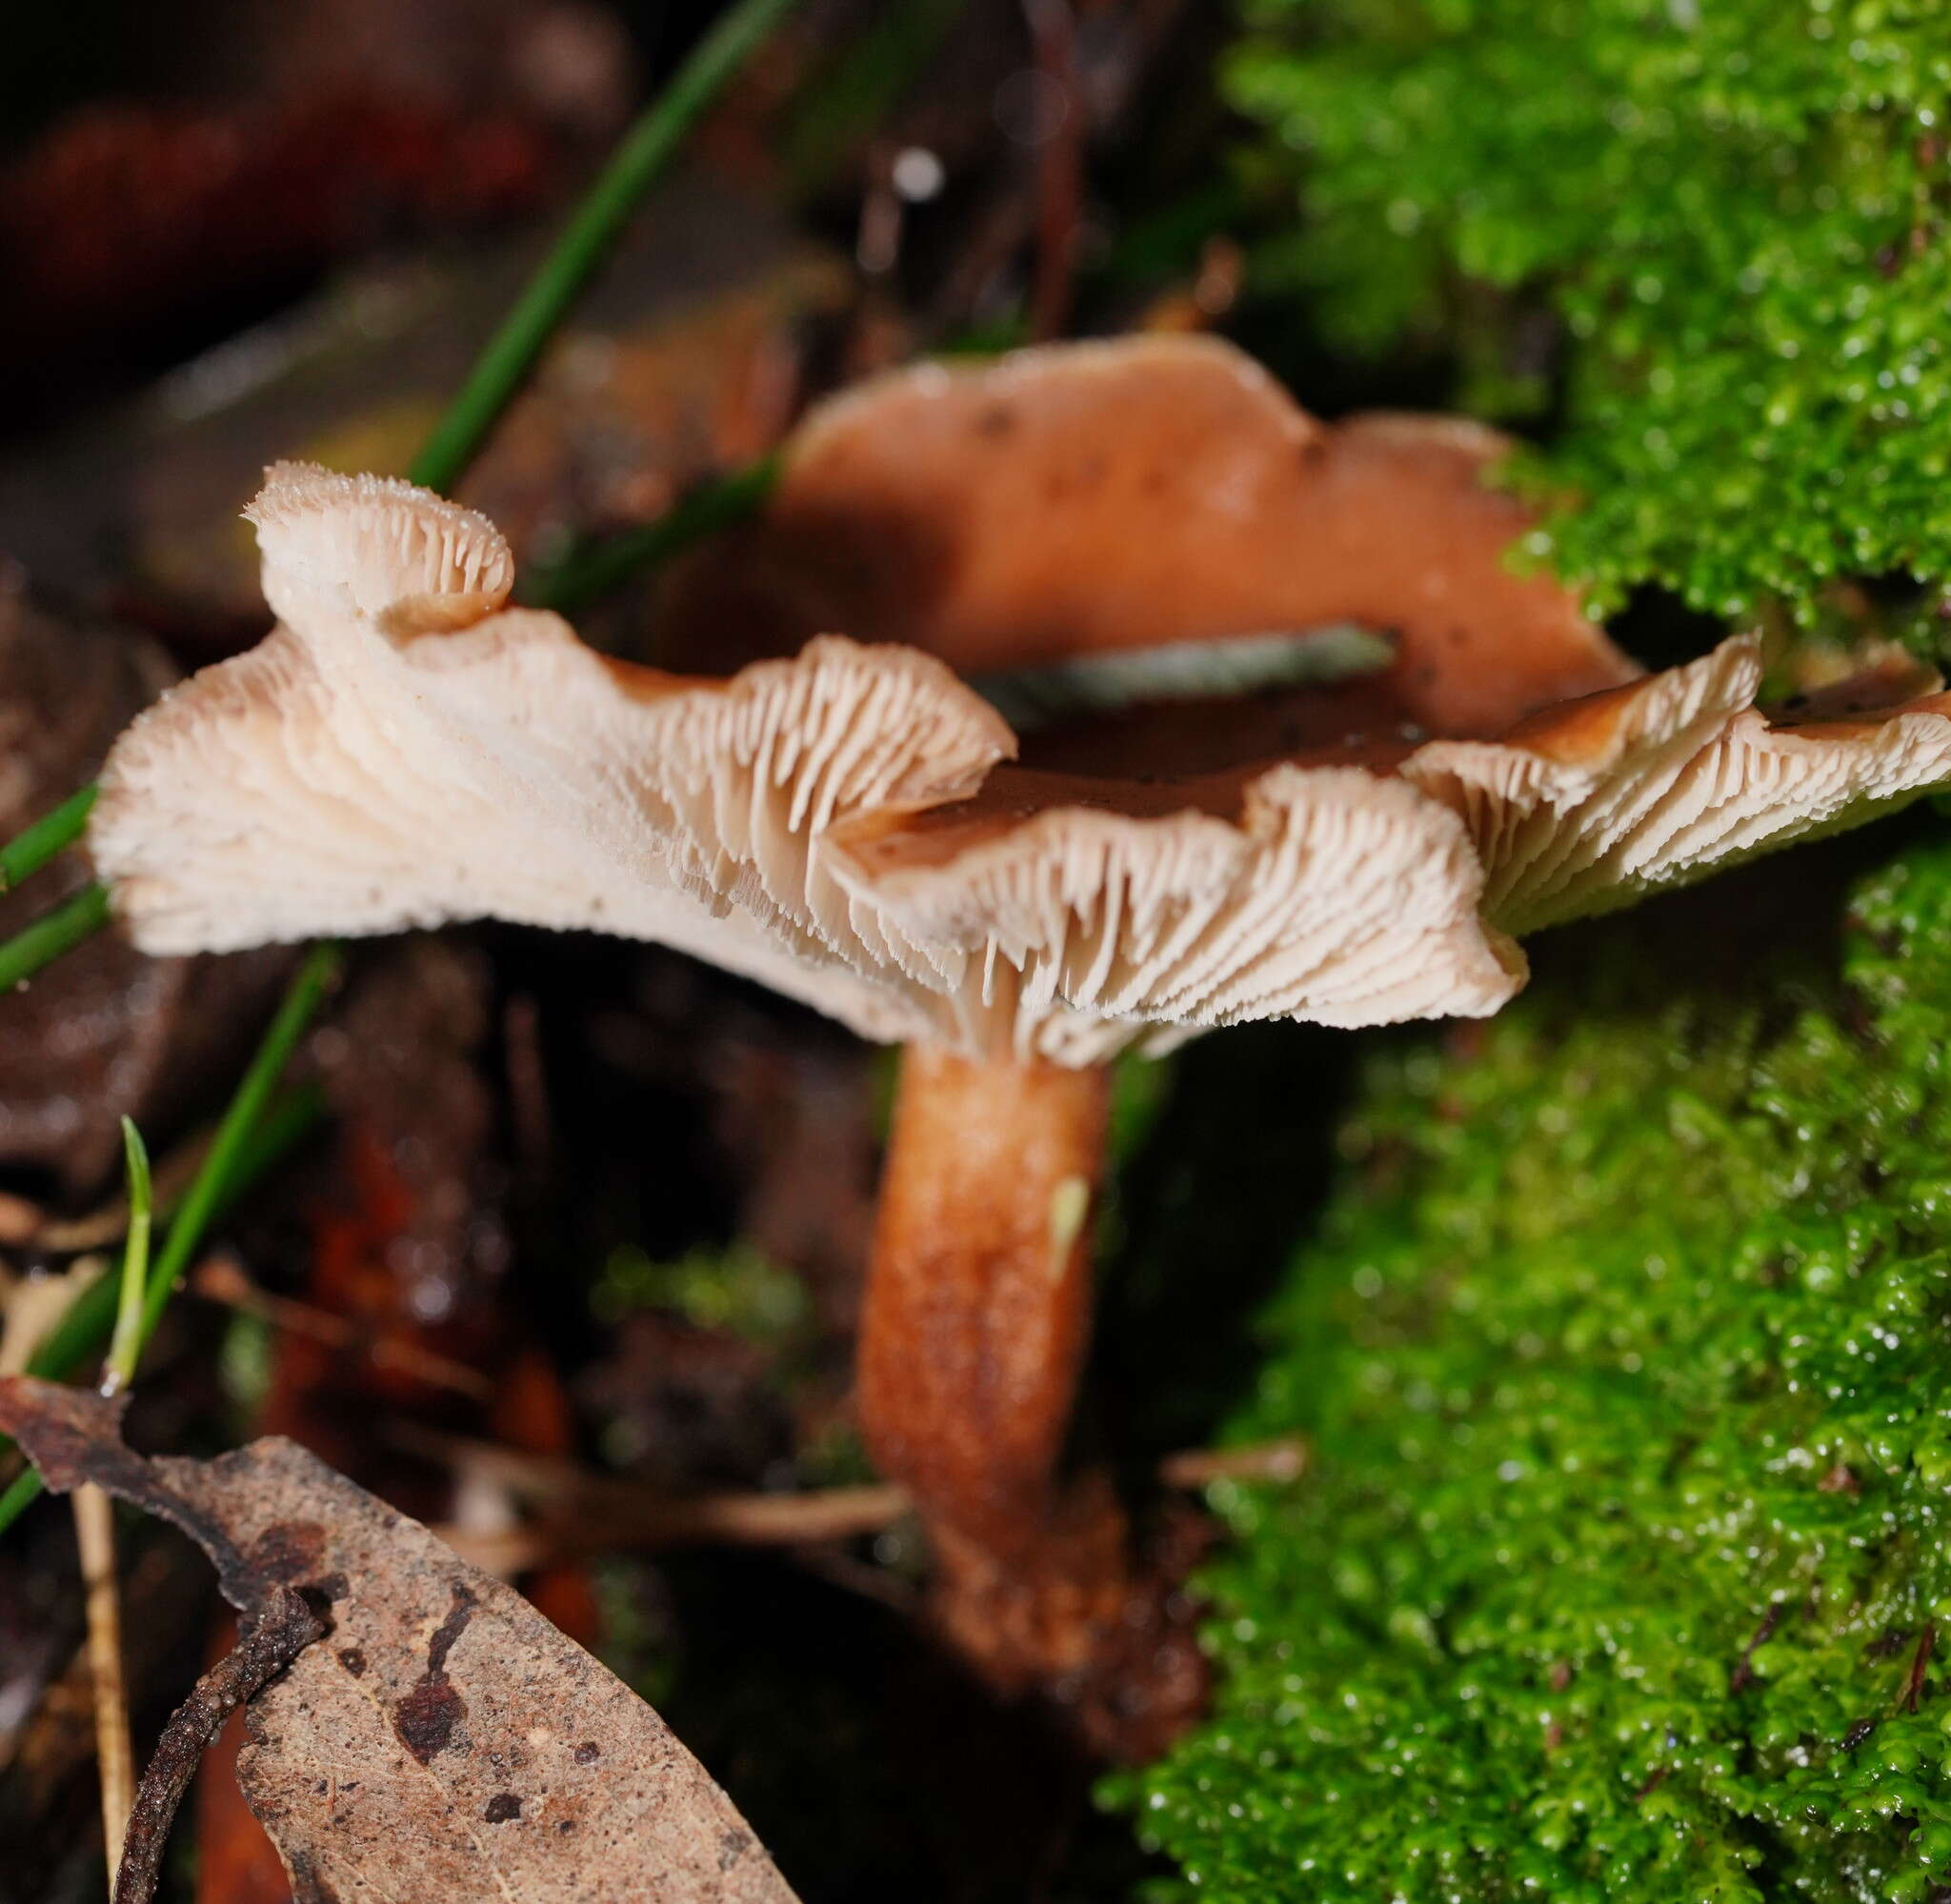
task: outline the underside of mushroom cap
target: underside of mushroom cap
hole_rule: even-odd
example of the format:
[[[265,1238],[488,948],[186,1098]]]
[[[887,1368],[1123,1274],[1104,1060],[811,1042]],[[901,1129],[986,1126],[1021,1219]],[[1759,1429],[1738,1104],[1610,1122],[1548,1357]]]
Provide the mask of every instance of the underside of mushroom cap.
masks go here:
[[[927,1033],[929,956],[855,912],[811,850],[827,825],[859,808],[902,810],[966,793],[1013,744],[1000,719],[928,656],[830,640],[727,681],[694,681],[606,661],[552,614],[491,609],[507,591],[493,528],[404,485],[280,472],[252,512],[264,539],[267,591],[294,616],[251,652],[201,672],[132,723],[110,754],[90,840],[123,923],[139,946],[229,950],[322,933],[361,934],[483,916],[656,939],[754,977],[882,1039]]]
[[[972,977],[957,1006],[959,1043],[1070,1063],[1096,1062],[1126,1046],[1175,1042],[1191,1031],[1253,1019],[1290,1017],[1337,1026],[1494,1012],[1522,985],[1526,966],[1515,945],[1479,919],[1482,871],[1458,817],[1404,784],[1356,766],[1277,766],[1249,778],[1166,786],[1087,782],[998,767],[973,799],[898,821],[866,814],[830,834],[827,847],[842,883],[917,941],[961,949]]]
[[[1152,336],[1030,349],[972,369],[927,364],[872,380],[815,409],[789,443],[782,474],[761,519],[674,576],[663,626],[674,665],[710,665],[734,629],[738,659],[790,651],[823,628],[923,649],[971,679],[1100,655],[1360,624],[1396,645],[1385,693],[1363,698],[1358,719],[1414,723],[1432,733],[1492,732],[1537,707],[1630,679],[1638,671],[1581,612],[1575,593],[1550,578],[1514,574],[1506,556],[1530,516],[1483,476],[1509,447],[1492,431],[1450,419],[1371,415],[1328,427],[1308,416],[1251,358],[1217,339]],[[1295,744],[1337,738],[1342,730],[1308,727]],[[1293,716],[1339,711],[1300,696]]]
[[[998,767],[973,798],[897,820],[867,812],[836,829],[827,844],[841,881],[918,940],[959,946],[982,965],[983,1038],[1067,1062],[1086,1062],[1127,1044],[1171,1041],[1173,1030],[1283,1016],[1347,1027],[1493,1012],[1522,985],[1526,969],[1515,936],[1619,906],[1794,841],[1863,823],[1951,779],[1951,694],[1922,693],[1894,705],[1772,719],[1753,704],[1762,676],[1757,637],[1735,636],[1700,661],[1537,713],[1498,740],[1316,750],[1270,767],[1192,782],[1122,784]]]
[[[1476,922],[1480,874],[1456,815],[1402,787],[1354,771],[1266,773],[1246,788],[1108,786],[1036,787],[1042,811],[1018,823],[1027,783],[1001,778],[976,802],[988,838],[973,842],[963,802],[1015,746],[1001,719],[933,657],[821,636],[792,659],[756,663],[727,681],[689,679],[605,661],[550,613],[479,611],[493,531],[410,490],[311,474],[278,479],[257,508],[269,591],[295,615],[251,653],[202,672],[132,725],[111,754],[91,834],[128,930],[148,950],[223,950],[321,933],[357,934],[481,916],[655,939],[755,977],[875,1036],[1086,1063],[1150,1033],[1278,1012],[1342,1020],[1493,1009],[1518,983],[1516,956]],[[893,865],[953,842],[955,851],[935,885]],[[851,825],[858,837],[846,854],[828,848]]]
[[[295,614],[252,652],[202,672],[134,721],[111,752],[90,834],[120,915],[142,949],[171,953],[487,917],[657,940],[763,982],[876,1038],[1079,1065],[1245,1018],[1290,1017],[1343,1027],[1493,1012],[1524,982],[1514,934],[1610,906],[1801,835],[1842,828],[1951,777],[1951,699],[1938,694],[1771,722],[1752,706],[1761,677],[1756,640],[1737,637],[1700,662],[1551,708],[1495,740],[1341,744],[1197,779],[1061,775],[1009,767],[1016,740],[1000,717],[933,656],[829,635],[724,680],[688,678],[605,660],[551,613],[478,608],[506,592],[485,524],[453,521],[399,487],[310,478],[259,511],[269,590]]]
[[[1623,907],[1654,890],[1681,885],[1780,846],[1858,826],[1951,779],[1951,695],[1933,691],[1832,717],[1766,713],[1754,705],[1763,676],[1759,636],[1741,634],[1696,662],[1532,716],[1498,742],[1432,742],[1406,757],[1402,775],[1464,817],[1486,868],[1485,914],[1513,934]]]
[[[344,619],[363,623],[399,639],[470,625],[504,604],[513,583],[513,557],[497,529],[484,517],[398,478],[341,474],[311,464],[283,462],[267,469],[265,486],[244,513],[257,530],[264,593],[277,619],[295,627],[320,628]]]
[[[825,826],[856,808],[920,804],[966,790],[1009,743],[996,718],[926,656],[868,652],[837,639],[815,643],[796,661],[757,665],[730,683],[694,683],[606,664],[553,616],[509,611],[462,632],[395,647],[348,631],[326,657],[283,629],[251,653],[199,675],[132,725],[111,755],[91,833],[94,853],[137,944],[225,950],[323,933],[364,934],[479,917],[648,938],[693,952],[835,1014],[869,1037],[904,1038],[929,1031],[922,992],[902,970],[928,959],[854,911],[811,852]]]

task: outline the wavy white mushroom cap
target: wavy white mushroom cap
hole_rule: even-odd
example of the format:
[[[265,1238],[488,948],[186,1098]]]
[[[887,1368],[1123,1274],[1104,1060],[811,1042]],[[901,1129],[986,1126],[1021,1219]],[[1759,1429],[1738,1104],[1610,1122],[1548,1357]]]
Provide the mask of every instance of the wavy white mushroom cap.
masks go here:
[[[200,673],[135,721],[111,753],[90,837],[127,929],[145,951],[185,952],[485,917],[658,940],[764,982],[873,1036],[1080,1064],[1243,1018],[1292,1017],[1345,1027],[1493,1012],[1524,982],[1512,932],[1597,910],[1807,832],[1837,830],[1951,777],[1951,702],[1936,695],[1839,720],[1773,727],[1751,706],[1760,672],[1752,639],[1735,639],[1702,661],[1547,711],[1498,741],[1323,751],[1203,781],[1154,783],[1029,773],[1006,765],[1014,738],[996,714],[930,656],[828,636],[723,681],[688,679],[606,661],[553,615],[504,608],[510,564],[492,525],[408,487],[280,467],[256,505],[270,597],[287,618],[256,651]]]
[[[326,933],[361,935],[482,916],[659,940],[761,980],[885,1039],[927,1032],[900,987],[869,974],[875,964],[917,955],[883,941],[810,858],[810,846],[834,818],[858,809],[926,804],[970,790],[1012,744],[1007,729],[938,664],[915,654],[868,656],[844,641],[815,642],[798,659],[749,669],[733,682],[694,682],[606,661],[553,615],[504,608],[513,564],[491,523],[409,486],[279,465],[251,511],[263,546],[266,593],[285,618],[255,651],[204,671],[138,717],[111,751],[91,824],[91,850],[138,946],[228,950]]]
[[[1620,908],[1656,890],[1684,884],[1781,846],[1860,825],[1951,779],[1951,694],[1925,691],[1890,703],[1887,681],[1870,675],[1822,691],[1819,707],[1769,716],[1754,705],[1762,678],[1760,638],[1752,634],[1731,637],[1700,660],[1533,715],[1494,742],[1438,741],[1420,747],[1401,764],[1402,776],[1456,811],[1469,828],[1486,870],[1484,912],[1513,934]],[[1919,670],[1907,686],[1938,685]]]
[[[973,799],[905,816],[861,814],[834,828],[825,853],[846,889],[913,940],[963,958],[970,976],[955,1003],[955,1041],[968,1049],[1035,1053],[1074,1065],[1098,1061],[1134,1043],[1156,1049],[1195,1031],[1252,1019],[1289,1017],[1343,1027],[1495,1012],[1522,985],[1526,968],[1517,946],[1479,916],[1483,872],[1458,816],[1400,780],[1353,765],[1278,765],[1243,778],[1157,785],[1102,783],[998,767]]]

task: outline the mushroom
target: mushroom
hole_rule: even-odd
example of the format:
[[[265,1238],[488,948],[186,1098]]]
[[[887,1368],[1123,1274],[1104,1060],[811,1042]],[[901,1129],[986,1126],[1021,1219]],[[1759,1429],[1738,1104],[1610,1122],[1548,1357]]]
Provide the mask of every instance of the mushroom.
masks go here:
[[[861,1422],[883,1470],[911,1487],[936,1546],[944,1623],[998,1688],[1057,1683],[1111,1743],[1150,1742],[1170,1712],[1119,1715],[1093,1703],[1092,1663],[1141,1609],[1120,1508],[1101,1476],[1065,1481],[1059,1465],[1088,1327],[1090,1221],[1102,1178],[1106,1059],[1241,1019],[1293,1017],[1343,1027],[1495,1012],[1525,980],[1515,932],[1602,909],[1813,831],[1835,831],[1951,777],[1951,707],[1939,695],[1772,723],[1752,706],[1761,671],[1752,636],[1667,673],[1639,677],[1548,583],[1505,578],[1434,500],[1477,523],[1481,439],[1429,426],[1338,427],[1299,491],[1239,487],[1236,507],[1277,511],[1264,541],[1305,546],[1307,503],[1343,454],[1402,459],[1418,536],[1375,577],[1302,588],[1195,624],[1213,638],[1360,612],[1400,644],[1369,708],[1398,716],[1381,732],[1262,753],[1263,724],[1213,722],[1238,749],[1231,764],[1181,775],[1164,756],[1093,774],[1015,766],[1012,731],[950,668],[996,657],[967,591],[948,587],[904,630],[939,651],[825,635],[722,679],[690,678],[605,660],[552,614],[506,609],[512,564],[491,524],[408,485],[279,466],[252,509],[278,629],[253,652],[203,671],[132,724],[110,756],[91,840],[125,927],[145,951],[184,952],[484,916],[655,939],[756,978],[908,1052],[895,1106],[860,1347]],[[1194,408],[1199,377],[1257,392],[1228,427],[1246,434],[1285,402],[1212,346],[1143,342],[1130,356],[1176,373],[1169,407]],[[1121,392],[1110,411],[1074,408],[1055,440],[1077,455],[1096,430],[1108,460],[1142,388],[1122,389],[1109,346],[1073,352],[1083,383]],[[917,384],[954,407],[1069,378],[1058,351],[1035,365]],[[871,436],[872,394],[841,399],[839,422]],[[1510,730],[1501,740],[1464,738],[1483,708]],[[1066,612],[1105,634],[1078,583]],[[988,573],[980,548],[958,555],[955,574]],[[1148,631],[1178,643],[1187,631],[1161,612]],[[1402,734],[1402,711],[1451,738]],[[885,387],[897,407],[915,398],[914,376]],[[1522,519],[1493,498],[1499,534]],[[786,497],[809,465],[791,452]]]
[[[1352,623],[1388,635],[1394,665],[1356,693],[1286,696],[1263,730],[1245,734],[1237,709],[1225,724],[1228,746],[1280,752],[1372,725],[1409,722],[1431,733],[1483,734],[1539,706],[1629,679],[1639,671],[1580,611],[1576,594],[1546,577],[1516,574],[1506,558],[1531,519],[1519,502],[1481,480],[1510,446],[1493,431],[1455,418],[1370,413],[1327,426],[1301,411],[1251,357],[1213,337],[1151,335],[1025,350],[992,364],[955,369],[929,362],[874,379],[817,408],[791,437],[764,517],[677,567],[660,617],[660,651],[673,665],[718,671],[828,631],[925,649],[970,681],[1086,657],[1183,656],[1190,645],[1240,647]]]

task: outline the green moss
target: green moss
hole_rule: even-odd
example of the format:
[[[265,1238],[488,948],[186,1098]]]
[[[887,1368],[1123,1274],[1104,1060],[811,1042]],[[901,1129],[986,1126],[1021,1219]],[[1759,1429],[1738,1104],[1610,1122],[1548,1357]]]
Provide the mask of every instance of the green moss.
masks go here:
[[[696,1248],[674,1261],[656,1260],[634,1245],[613,1251],[592,1293],[592,1308],[599,1321],[609,1324],[644,1308],[669,1311],[699,1329],[723,1332],[769,1346],[790,1345],[803,1333],[808,1319],[808,1301],[803,1282],[746,1244],[734,1243],[725,1248]]]
[[[1523,479],[1579,492],[1583,505],[1554,515],[1534,547],[1612,607],[1636,584],[1660,582],[1710,613],[1743,614],[1773,601],[1810,622],[1835,578],[1903,572],[1940,588],[1951,575],[1951,379],[1942,319],[1951,298],[1944,114],[1951,110],[1951,6],[1944,0],[1254,0],[1248,38],[1227,68],[1233,99],[1269,128],[1301,185],[1306,222],[1284,255],[1331,341],[1358,354],[1419,337],[1462,352],[1472,405],[1513,413],[1559,400],[1555,447]]]
[[[1755,1011],[1634,1004],[1592,982],[1544,988],[1489,1027],[1471,1055],[1419,1037],[1378,1057],[1345,1137],[1341,1182],[1270,1318],[1271,1359],[1237,1437],[1306,1432],[1318,1451],[1314,1472],[1292,1489],[1233,1488],[1219,1498],[1238,1540],[1214,1575],[1220,1683],[1214,1720],[1161,1766],[1121,1787],[1148,1839],[1181,1861],[1194,1896],[1237,1900],[1818,1900],[1861,1904],[1951,1898],[1951,846],[1916,851],[1857,895],[1842,988],[1757,983]]]

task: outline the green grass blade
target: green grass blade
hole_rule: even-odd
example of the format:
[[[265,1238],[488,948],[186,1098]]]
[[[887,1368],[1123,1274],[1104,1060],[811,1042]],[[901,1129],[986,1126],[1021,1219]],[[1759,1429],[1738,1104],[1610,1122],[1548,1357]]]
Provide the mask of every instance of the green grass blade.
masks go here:
[[[219,1214],[288,1154],[320,1122],[324,1114],[323,1097],[315,1086],[308,1085],[287,1094],[252,1130],[247,1143],[237,1152],[221,1189],[213,1214]],[[29,1364],[30,1372],[48,1380],[72,1377],[110,1336],[119,1296],[115,1278],[103,1275],[79,1292],[40,1342]],[[180,1199],[161,1213],[167,1222],[182,1205]]]
[[[147,1148],[132,1119],[125,1115],[121,1120],[124,1136],[130,1214],[119,1282],[117,1313],[103,1381],[104,1393],[114,1393],[132,1381],[141,1350],[141,1329],[148,1273],[152,1206],[152,1184]]]
[[[340,974],[342,952],[336,941],[320,941],[308,951],[224,1114],[205,1158],[171,1222],[147,1287],[139,1340],[145,1347],[220,1204],[236,1159],[265,1110],[296,1044]]]
[[[795,0],[741,0],[727,10],[653,104],[637,118],[542,265],[477,359],[470,376],[410,470],[412,480],[441,491],[450,489],[529,374],[554,330],[609,251],[647,189],[662,172],[691,127]]]
[[[111,907],[106,888],[93,882],[42,914],[0,947],[0,995],[7,993],[70,950],[87,940],[108,924]]]
[[[522,594],[532,605],[568,613],[586,606],[633,576],[656,568],[683,549],[754,513],[777,481],[780,461],[775,453],[703,483],[654,521],[570,550],[559,561],[536,571]]]
[[[98,789],[91,783],[0,848],[0,892],[8,892],[34,873],[79,837],[97,795]]]
[[[131,1333],[136,1356],[151,1338],[226,1193],[226,1189],[298,1040],[337,978],[342,959],[336,942],[322,942],[311,948],[290,984],[276,1014],[230,1103],[197,1173],[173,1218],[144,1290],[141,1312]],[[39,1477],[29,1470],[0,1498],[0,1533],[4,1532],[40,1491]],[[56,1379],[68,1370],[54,1366],[56,1339],[67,1333],[60,1325],[30,1361],[30,1373]],[[110,1286],[104,1277],[70,1307],[70,1313],[94,1290]]]

